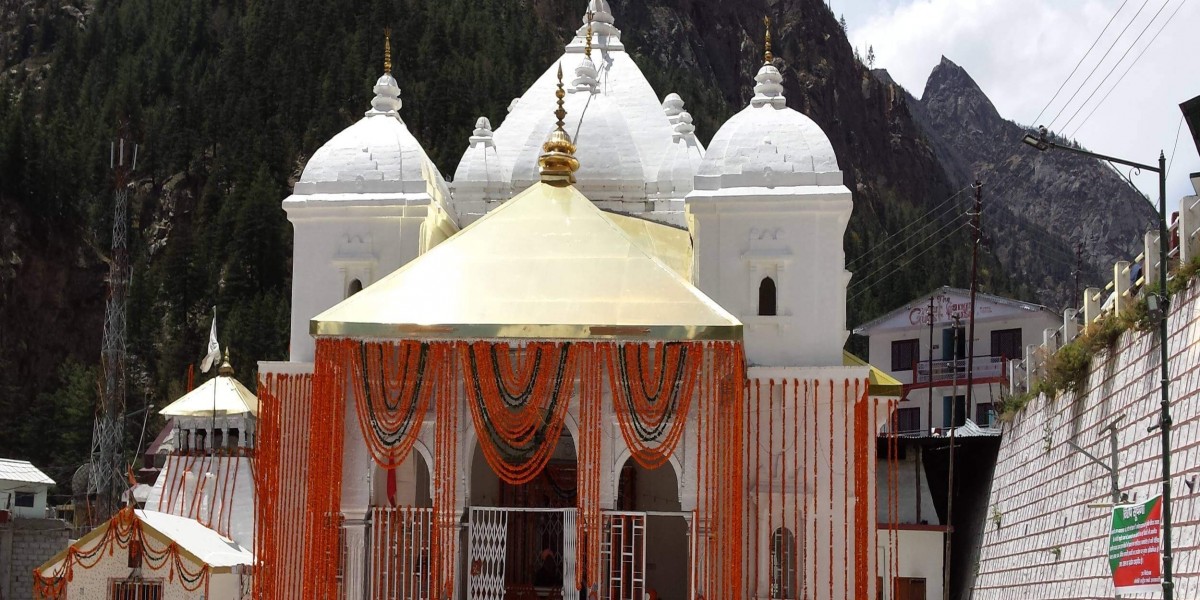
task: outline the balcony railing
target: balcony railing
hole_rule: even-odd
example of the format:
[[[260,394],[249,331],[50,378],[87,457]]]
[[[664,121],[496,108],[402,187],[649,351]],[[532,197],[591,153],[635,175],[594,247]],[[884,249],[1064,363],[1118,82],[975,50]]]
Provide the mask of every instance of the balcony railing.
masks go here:
[[[920,384],[952,382],[956,380],[960,383],[966,384],[968,367],[968,358],[946,360],[920,361],[914,364],[914,383]],[[991,378],[1000,378],[1006,375],[1005,357],[998,357],[990,356],[975,356],[971,365],[974,380],[978,381]]]

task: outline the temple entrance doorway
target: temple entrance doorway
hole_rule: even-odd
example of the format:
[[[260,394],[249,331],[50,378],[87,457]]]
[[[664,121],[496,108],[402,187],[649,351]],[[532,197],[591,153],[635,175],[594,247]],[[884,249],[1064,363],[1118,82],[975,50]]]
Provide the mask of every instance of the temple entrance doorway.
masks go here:
[[[552,455],[542,472],[525,484],[513,485],[502,481],[489,466],[479,445],[475,444],[471,464],[471,480],[463,554],[464,589],[468,600],[573,600],[579,597],[575,585],[575,508],[577,501],[577,463],[574,441],[568,430],[564,429]]]
[[[641,571],[640,579],[644,582],[644,595],[661,600],[687,600],[689,587],[689,540],[690,514],[681,510],[678,479],[671,462],[653,470],[646,469],[630,458],[622,469],[618,487],[617,502],[618,514],[644,515],[644,564],[638,565],[633,561],[626,569],[631,575]],[[636,534],[636,520],[625,519],[622,532],[625,536]],[[631,596],[627,593],[608,595],[615,598]],[[612,521],[611,517],[606,519],[606,524]]]
[[[423,600],[429,598],[428,578],[432,517],[429,470],[423,455],[414,449],[403,463],[394,469],[375,468],[372,479],[371,504],[367,542],[369,567],[366,588],[367,598],[374,600],[397,599]]]

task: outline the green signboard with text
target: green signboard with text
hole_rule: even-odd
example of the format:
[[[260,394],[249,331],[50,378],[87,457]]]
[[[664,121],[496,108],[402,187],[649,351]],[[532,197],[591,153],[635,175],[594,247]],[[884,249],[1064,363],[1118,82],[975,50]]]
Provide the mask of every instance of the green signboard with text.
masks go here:
[[[1162,504],[1160,495],[1143,503],[1119,505],[1113,508],[1109,547],[1109,561],[1116,594],[1162,591],[1161,564],[1161,518]]]

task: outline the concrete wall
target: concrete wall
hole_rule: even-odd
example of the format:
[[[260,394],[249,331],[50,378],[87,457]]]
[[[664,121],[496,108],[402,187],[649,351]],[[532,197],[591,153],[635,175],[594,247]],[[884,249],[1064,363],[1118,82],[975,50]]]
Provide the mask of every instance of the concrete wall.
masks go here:
[[[23,599],[31,598],[33,586],[32,571],[55,554],[67,546],[70,529],[64,521],[49,519],[20,519],[0,526],[0,600]]]
[[[1156,334],[1132,332],[1123,335],[1113,356],[1101,355],[1095,359],[1085,395],[1062,394],[1057,400],[1036,398],[1005,429],[996,469],[974,594],[977,600],[1023,597],[1062,599],[1112,597],[1113,593],[1106,556],[1110,510],[1088,508],[1087,504],[1109,501],[1109,480],[1106,472],[1067,446],[1068,439],[1107,461],[1110,452],[1102,429],[1117,418],[1121,490],[1141,502],[1161,492],[1160,434],[1146,429],[1159,421],[1159,348]],[[1169,341],[1173,427],[1172,444],[1172,472],[1176,598],[1200,598],[1200,487],[1195,476],[1200,472],[1200,284],[1176,296],[1172,304]],[[990,518],[997,515],[999,526]]]

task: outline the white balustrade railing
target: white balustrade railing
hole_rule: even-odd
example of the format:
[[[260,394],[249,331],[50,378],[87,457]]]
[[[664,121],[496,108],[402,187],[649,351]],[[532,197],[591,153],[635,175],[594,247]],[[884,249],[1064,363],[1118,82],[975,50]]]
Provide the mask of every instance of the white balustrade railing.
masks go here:
[[[1061,347],[1074,341],[1087,327],[1111,314],[1119,314],[1135,305],[1158,281],[1160,265],[1159,256],[1160,233],[1156,229],[1147,232],[1143,237],[1144,251],[1131,261],[1118,261],[1113,268],[1113,277],[1103,289],[1091,287],[1083,291],[1082,306],[1064,310],[1062,327],[1045,330],[1042,345],[1027,346],[1024,359],[1008,361],[1007,371],[1010,393],[1017,394],[1032,389],[1034,384],[1044,375],[1045,360]],[[1193,178],[1193,184],[1197,189],[1197,196],[1189,196],[1181,199],[1179,212],[1168,230],[1168,269],[1174,264],[1187,264],[1200,255],[1200,180]]]

